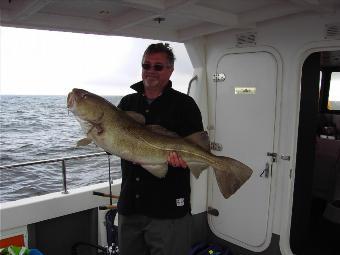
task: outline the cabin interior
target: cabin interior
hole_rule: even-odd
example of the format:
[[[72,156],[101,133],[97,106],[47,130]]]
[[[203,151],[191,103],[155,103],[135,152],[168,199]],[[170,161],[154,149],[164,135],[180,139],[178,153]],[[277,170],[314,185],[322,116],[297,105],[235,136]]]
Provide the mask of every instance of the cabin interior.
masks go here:
[[[300,113],[297,155],[292,222],[290,239],[292,251],[297,254],[337,254],[340,237],[340,217],[335,213],[340,204],[340,107],[329,100],[332,88],[332,77],[340,75],[340,51],[313,52],[306,60],[303,65],[301,79],[301,90]]]

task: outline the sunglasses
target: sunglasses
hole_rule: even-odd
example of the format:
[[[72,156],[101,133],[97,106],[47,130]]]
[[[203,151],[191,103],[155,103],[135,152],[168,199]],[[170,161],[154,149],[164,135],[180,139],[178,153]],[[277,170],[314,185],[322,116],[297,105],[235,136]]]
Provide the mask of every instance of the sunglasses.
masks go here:
[[[154,71],[158,71],[158,72],[162,71],[165,67],[169,67],[167,66],[162,65],[164,64],[156,64],[152,65],[147,63],[143,63],[142,66],[143,69],[145,70],[149,70],[153,68]]]

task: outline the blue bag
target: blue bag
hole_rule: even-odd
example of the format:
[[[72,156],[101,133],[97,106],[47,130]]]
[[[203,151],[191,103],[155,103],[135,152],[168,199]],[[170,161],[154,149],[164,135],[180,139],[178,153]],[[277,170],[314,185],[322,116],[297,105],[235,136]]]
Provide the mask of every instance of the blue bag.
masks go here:
[[[199,253],[201,251],[207,248],[208,246],[208,244],[204,243],[198,243],[194,245],[193,245],[190,250],[189,253],[189,255],[195,255]]]

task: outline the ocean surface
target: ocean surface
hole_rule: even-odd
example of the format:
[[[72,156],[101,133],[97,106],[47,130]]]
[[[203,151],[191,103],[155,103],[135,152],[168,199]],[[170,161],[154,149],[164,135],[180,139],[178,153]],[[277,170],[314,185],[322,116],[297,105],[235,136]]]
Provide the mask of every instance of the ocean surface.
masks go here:
[[[66,96],[22,96],[0,95],[0,166],[13,164],[89,154],[100,152],[104,151],[92,144],[84,147],[76,147],[76,142],[85,137],[78,123],[66,107]],[[0,169],[0,203],[63,190],[61,162],[12,168]],[[66,161],[67,188],[70,189],[102,182],[109,182],[108,155],[84,159],[75,159]],[[110,156],[111,174],[112,179],[121,178],[120,167],[120,159],[114,156]],[[108,96],[107,99],[116,105],[120,100],[121,96]]]

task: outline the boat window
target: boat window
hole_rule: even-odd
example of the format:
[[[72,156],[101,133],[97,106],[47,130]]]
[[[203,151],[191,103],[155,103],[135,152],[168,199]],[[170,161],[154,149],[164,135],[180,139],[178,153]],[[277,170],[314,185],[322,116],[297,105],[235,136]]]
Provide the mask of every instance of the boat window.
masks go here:
[[[340,110],[340,72],[332,72],[331,75],[329,92],[328,105],[327,107],[329,111],[336,110]]]
[[[320,113],[336,114],[340,114],[340,51],[328,51],[320,53],[320,63],[319,94],[319,109]]]

